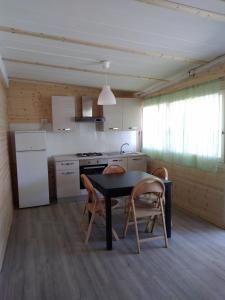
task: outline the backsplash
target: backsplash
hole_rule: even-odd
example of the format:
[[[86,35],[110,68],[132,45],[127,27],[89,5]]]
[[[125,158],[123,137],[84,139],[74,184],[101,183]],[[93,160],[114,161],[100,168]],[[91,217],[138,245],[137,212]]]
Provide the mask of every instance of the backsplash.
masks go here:
[[[136,131],[104,132],[99,132],[95,130],[95,123],[77,123],[76,126],[75,131],[67,133],[56,133],[48,131],[47,134],[47,152],[48,156],[64,154],[72,154],[80,152],[91,152],[95,151],[102,152],[106,152],[119,151],[121,145],[127,142],[130,146],[126,150],[134,151],[138,151],[137,135]],[[19,130],[38,130],[42,129],[40,124],[36,123],[10,123],[10,131]]]

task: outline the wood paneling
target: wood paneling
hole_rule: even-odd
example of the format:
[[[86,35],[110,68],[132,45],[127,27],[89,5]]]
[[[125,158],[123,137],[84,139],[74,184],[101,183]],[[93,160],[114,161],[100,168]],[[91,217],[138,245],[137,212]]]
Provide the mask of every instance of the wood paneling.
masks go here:
[[[1,82],[0,83],[0,271],[2,264],[3,260],[7,242],[9,232],[12,221],[12,214],[13,210],[12,205],[12,195],[10,175],[9,159],[8,150],[8,130],[7,111],[7,107],[6,92]]]
[[[148,169],[150,171],[157,167],[162,166],[167,167],[169,174],[169,178],[173,180],[173,203],[186,210],[221,227],[225,227],[224,212],[224,189],[225,177],[224,170],[222,167],[218,169],[217,173],[213,173],[205,172],[201,170],[182,166],[157,160],[149,160]]]
[[[51,96],[76,96],[76,117],[81,117],[81,96],[89,96],[93,97],[94,101],[93,108],[93,112],[94,116],[102,116],[103,112],[102,110],[102,106],[97,105],[97,98],[100,92],[99,89],[87,87],[68,85],[49,83],[39,82],[35,82],[19,80],[10,80],[10,86],[8,95],[9,107],[8,111],[9,117],[9,123],[34,123],[39,122],[43,119],[47,119],[49,123],[52,122],[51,102]],[[134,97],[133,93],[124,91],[119,91],[115,90],[114,92],[117,97],[124,98],[130,98]]]

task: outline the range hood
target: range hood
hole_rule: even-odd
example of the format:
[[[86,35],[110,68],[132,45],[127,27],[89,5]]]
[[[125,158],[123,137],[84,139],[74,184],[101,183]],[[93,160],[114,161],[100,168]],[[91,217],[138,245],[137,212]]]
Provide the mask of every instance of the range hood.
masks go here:
[[[75,117],[75,121],[80,122],[93,122],[100,123],[104,122],[104,117],[102,116],[93,116],[93,100],[91,97],[87,96],[82,96],[82,117]]]

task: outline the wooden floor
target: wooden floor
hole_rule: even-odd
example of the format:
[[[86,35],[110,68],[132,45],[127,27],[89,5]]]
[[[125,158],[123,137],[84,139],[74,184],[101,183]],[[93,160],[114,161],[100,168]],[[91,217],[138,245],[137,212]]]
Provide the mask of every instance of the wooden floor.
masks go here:
[[[98,299],[111,300],[124,299],[173,300],[177,299],[206,300],[225,299],[225,231],[212,226],[200,220],[190,217],[179,211],[174,212],[173,223],[173,236],[169,243],[169,249],[163,248],[163,241],[157,241],[143,244],[141,254],[135,254],[134,232],[130,227],[127,239],[114,242],[114,250],[110,252],[105,251],[104,234],[104,227],[96,224],[89,246],[85,246],[83,242],[84,235],[79,225],[79,221],[81,210],[81,203],[61,203],[46,207],[18,210],[16,211],[3,268],[0,278],[0,300],[55,300]],[[121,235],[122,219],[118,209],[113,217],[118,223],[117,230]]]

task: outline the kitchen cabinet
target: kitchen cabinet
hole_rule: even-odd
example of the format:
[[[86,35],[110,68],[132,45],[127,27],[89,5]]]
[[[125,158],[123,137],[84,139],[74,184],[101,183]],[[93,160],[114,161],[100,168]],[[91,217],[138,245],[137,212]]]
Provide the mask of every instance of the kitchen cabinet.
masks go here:
[[[141,128],[141,122],[142,118],[141,109],[141,104],[139,99],[123,99],[123,129],[124,131],[129,130],[140,130]]]
[[[104,127],[104,131],[108,131],[119,130],[119,131],[123,130],[122,124],[123,125],[122,119],[123,115],[123,103],[121,99],[117,99],[117,103],[114,105],[107,105],[103,106],[103,112],[105,119]]]
[[[131,157],[133,156],[129,157],[128,156],[127,163],[127,170],[130,171],[136,171],[134,170],[146,172],[147,168],[147,166],[146,157],[144,156],[137,156]]]
[[[72,131],[75,127],[75,101],[74,97],[68,96],[53,96],[52,99],[52,117],[53,131],[57,132],[61,132]]]
[[[110,158],[108,161],[108,165],[119,165],[125,168],[126,171],[127,169],[127,157],[117,157],[115,158]]]
[[[142,117],[141,112],[141,104],[139,99],[128,99],[116,98],[117,102],[116,105],[111,105],[103,106],[103,112],[105,119],[104,127],[104,131],[115,130],[120,131],[124,131],[137,130],[141,129],[141,121]]]
[[[80,178],[79,165],[79,161],[59,161],[61,162],[56,162],[55,166],[56,172],[56,183],[57,199],[69,197],[72,197],[80,195]]]

